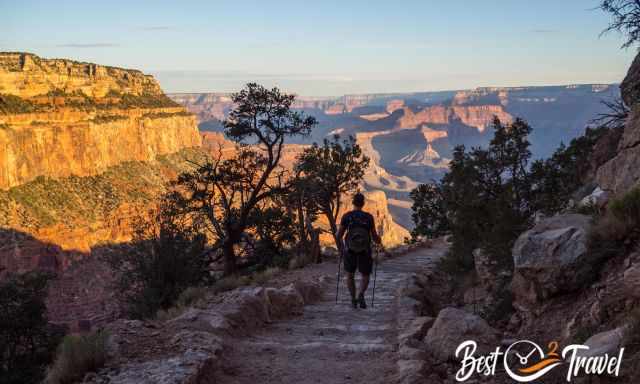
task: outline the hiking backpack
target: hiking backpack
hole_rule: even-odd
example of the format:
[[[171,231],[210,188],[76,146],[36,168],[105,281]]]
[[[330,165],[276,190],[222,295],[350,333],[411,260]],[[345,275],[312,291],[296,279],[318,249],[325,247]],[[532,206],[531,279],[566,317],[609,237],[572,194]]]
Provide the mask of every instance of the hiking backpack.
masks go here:
[[[349,251],[357,253],[363,252],[368,250],[370,246],[370,232],[369,223],[363,215],[356,214],[352,216],[350,226],[349,224],[346,240],[346,247]]]

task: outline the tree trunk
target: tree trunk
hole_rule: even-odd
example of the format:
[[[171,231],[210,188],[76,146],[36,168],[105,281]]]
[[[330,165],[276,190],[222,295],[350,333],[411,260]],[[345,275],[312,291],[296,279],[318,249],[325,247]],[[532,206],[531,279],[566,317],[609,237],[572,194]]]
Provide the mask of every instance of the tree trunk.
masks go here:
[[[224,276],[230,276],[236,273],[236,259],[234,247],[234,243],[231,235],[230,237],[223,242],[224,266]]]
[[[298,249],[298,256],[301,257],[303,253],[307,252],[309,248],[309,243],[307,235],[306,224],[306,218],[304,214],[304,210],[298,206],[297,212],[298,210],[298,231],[300,242]]]
[[[336,221],[332,214],[327,214],[329,215],[326,215],[329,222],[332,234],[333,237],[337,248],[340,253],[342,253],[343,247],[342,241],[337,237],[338,230],[337,226]]]

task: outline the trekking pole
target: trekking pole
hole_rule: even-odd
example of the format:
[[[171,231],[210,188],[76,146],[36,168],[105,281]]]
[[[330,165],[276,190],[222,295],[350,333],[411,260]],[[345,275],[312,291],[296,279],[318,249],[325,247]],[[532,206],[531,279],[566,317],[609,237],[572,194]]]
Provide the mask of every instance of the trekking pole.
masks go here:
[[[374,269],[374,280],[372,294],[372,308],[374,307],[375,291],[377,276],[377,272],[379,253],[380,255],[379,247],[376,247],[376,257]]]
[[[340,254],[339,258],[338,267],[337,281],[336,286],[336,305],[338,302],[339,293],[340,277],[340,272],[342,261],[342,253],[344,253],[340,250],[339,249],[339,254]]]

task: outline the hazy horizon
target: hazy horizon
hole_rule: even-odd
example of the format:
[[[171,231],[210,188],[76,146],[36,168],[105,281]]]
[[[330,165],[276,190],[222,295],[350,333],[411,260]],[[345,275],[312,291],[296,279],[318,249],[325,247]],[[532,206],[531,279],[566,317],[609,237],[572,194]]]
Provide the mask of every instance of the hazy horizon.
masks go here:
[[[379,95],[410,94],[415,93],[448,92],[453,92],[471,90],[482,88],[490,88],[494,89],[509,88],[563,87],[576,86],[604,85],[609,86],[619,86],[621,81],[608,83],[597,82],[589,83],[562,83],[535,85],[524,84],[511,86],[492,85],[486,86],[481,86],[469,88],[433,89],[425,89],[413,91],[397,92],[392,91],[386,92],[372,92],[348,93],[329,95],[307,95],[301,94],[290,89],[285,88],[283,89],[305,98],[314,99],[326,99],[337,98],[345,96],[370,95],[374,94]],[[196,91],[179,91],[173,92],[162,89],[169,94],[193,94],[197,93],[206,94],[231,94],[241,90],[243,84],[236,89],[229,91],[208,90]],[[265,83],[257,81],[252,81],[264,85]]]
[[[622,37],[615,33],[599,36],[610,20],[608,15],[596,9],[599,0],[538,1],[498,0],[479,2],[449,2],[408,0],[390,3],[385,1],[318,2],[310,4],[292,0],[269,2],[186,1],[179,4],[153,1],[90,3],[77,0],[58,2],[27,1],[0,3],[0,51],[28,51],[43,57],[58,57],[141,70],[156,76],[166,92],[232,92],[251,80],[273,85],[304,96],[337,96],[346,94],[411,92],[464,89],[488,86],[538,86],[550,84],[605,84],[621,82],[635,53],[635,49],[621,50]]]

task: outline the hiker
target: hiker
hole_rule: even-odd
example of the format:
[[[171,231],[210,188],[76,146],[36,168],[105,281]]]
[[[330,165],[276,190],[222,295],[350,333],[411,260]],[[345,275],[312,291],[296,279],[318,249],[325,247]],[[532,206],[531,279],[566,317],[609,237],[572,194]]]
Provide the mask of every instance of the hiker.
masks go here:
[[[364,296],[369,283],[369,278],[373,267],[372,248],[371,240],[380,245],[382,240],[376,231],[374,220],[372,215],[362,210],[365,203],[365,199],[364,195],[360,193],[355,193],[352,202],[355,209],[343,214],[337,236],[339,241],[343,243],[344,268],[346,272],[346,278],[347,286],[351,295],[353,308],[359,307],[365,309],[367,306]],[[354,277],[357,268],[362,276],[360,289],[356,299],[356,290]],[[342,240],[346,232],[346,239]]]

